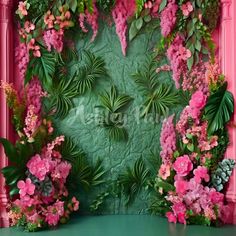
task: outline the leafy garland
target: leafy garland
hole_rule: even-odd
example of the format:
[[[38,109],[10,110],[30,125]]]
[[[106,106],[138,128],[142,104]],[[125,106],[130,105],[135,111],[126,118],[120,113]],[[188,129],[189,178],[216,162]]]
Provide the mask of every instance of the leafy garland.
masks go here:
[[[121,43],[122,52],[125,56],[127,52],[126,34],[129,27],[129,41],[133,40],[143,29],[161,27],[162,37],[156,48],[153,56],[144,68],[133,75],[135,82],[141,86],[145,96],[143,116],[152,113],[166,116],[170,107],[175,104],[179,97],[168,85],[157,82],[158,73],[172,72],[176,86],[181,92],[190,94],[191,99],[179,118],[171,116],[164,121],[161,136],[161,156],[155,155],[154,162],[159,171],[157,178],[155,171],[151,172],[142,157],[136,162],[134,168],[129,167],[119,178],[118,183],[122,194],[127,197],[127,204],[132,203],[143,187],[149,188],[152,198],[149,210],[155,214],[165,214],[171,222],[190,223],[209,225],[215,225],[227,220],[226,213],[229,209],[221,192],[228,181],[235,163],[230,160],[222,160],[228,143],[228,138],[226,126],[230,119],[234,109],[233,96],[227,89],[227,83],[220,71],[214,53],[214,45],[210,33],[216,28],[219,15],[220,1],[210,0],[97,0],[72,0],[68,1],[58,0],[28,0],[19,3],[17,11],[19,26],[20,43],[16,51],[19,76],[25,86],[23,94],[19,94],[10,85],[2,83],[1,87],[5,90],[9,107],[13,110],[13,122],[20,138],[14,145],[5,139],[0,139],[13,166],[7,167],[2,170],[10,189],[10,195],[15,198],[9,210],[13,225],[24,226],[28,231],[33,231],[67,221],[71,212],[78,210],[78,201],[71,193],[81,185],[86,190],[103,183],[104,171],[100,160],[93,166],[88,162],[84,153],[73,145],[73,141],[62,136],[55,136],[50,116],[64,118],[73,106],[73,98],[81,96],[96,85],[96,80],[106,77],[107,73],[103,59],[96,56],[89,52],[84,53],[85,59],[84,64],[78,58],[71,35],[77,30],[80,36],[88,32],[87,27],[91,27],[93,34],[91,41],[95,40],[98,30],[99,13],[108,23],[113,18],[116,25],[116,31]],[[116,118],[119,113],[132,99],[126,95],[118,95],[116,88],[112,86],[111,91],[100,95],[102,107],[108,111],[110,117]],[[109,134],[112,139],[119,140],[126,137],[126,132],[120,121],[113,120],[102,124],[109,129]],[[110,194],[105,192],[100,194],[90,207],[95,211]],[[155,61],[166,55],[170,63],[155,69]],[[78,60],[76,73],[70,74],[71,58]]]

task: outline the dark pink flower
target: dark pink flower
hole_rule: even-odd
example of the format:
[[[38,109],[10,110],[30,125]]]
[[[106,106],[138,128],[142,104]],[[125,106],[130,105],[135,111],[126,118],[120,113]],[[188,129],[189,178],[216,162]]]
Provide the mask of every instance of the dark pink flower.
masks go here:
[[[201,183],[202,180],[205,180],[205,182],[209,182],[210,178],[209,173],[208,175],[208,170],[207,168],[202,166],[198,166],[197,169],[196,168],[193,172],[194,174],[194,178],[197,183]]]
[[[184,180],[180,179],[178,180],[176,180],[174,184],[174,185],[176,189],[176,193],[185,194],[188,189],[188,182]]]
[[[188,155],[183,155],[185,156],[178,157],[175,162],[174,161],[173,167],[177,174],[177,175],[182,176],[187,176],[192,169],[193,169],[193,165]]]
[[[169,222],[172,223],[177,223],[177,219],[175,215],[171,212],[167,212],[166,214],[166,218],[167,217]]]

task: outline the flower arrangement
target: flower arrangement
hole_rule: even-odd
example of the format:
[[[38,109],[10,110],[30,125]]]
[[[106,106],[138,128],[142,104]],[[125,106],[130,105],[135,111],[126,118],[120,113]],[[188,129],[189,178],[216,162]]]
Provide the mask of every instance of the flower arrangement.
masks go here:
[[[218,61],[214,54],[214,44],[211,37],[211,32],[217,24],[218,16],[210,18],[206,11],[212,7],[219,13],[220,1],[207,0],[203,1],[191,0],[134,0],[130,1],[122,0],[108,0],[105,5],[103,0],[83,1],[74,0],[68,1],[50,1],[27,0],[20,1],[16,13],[19,17],[19,30],[20,42],[16,50],[16,57],[19,73],[19,78],[25,85],[23,93],[19,95],[11,85],[2,82],[1,86],[5,91],[9,107],[13,110],[13,122],[19,135],[19,139],[15,146],[5,139],[0,140],[6,151],[7,156],[15,166],[6,167],[2,171],[10,188],[10,194],[15,198],[9,208],[9,214],[13,225],[22,225],[31,232],[48,226],[53,227],[68,220],[70,214],[79,209],[79,202],[67,189],[67,179],[74,166],[66,160],[61,153],[61,146],[64,141],[64,136],[53,137],[54,128],[49,117],[55,110],[46,115],[42,105],[42,99],[53,94],[52,88],[59,60],[64,67],[65,52],[71,45],[69,36],[74,35],[69,31],[76,28],[82,34],[89,32],[88,27],[94,32],[90,41],[94,41],[99,31],[99,17],[108,21],[113,18],[121,45],[122,53],[126,55],[128,46],[127,31],[131,42],[143,28],[150,26],[155,27],[160,26],[162,38],[158,46],[154,51],[157,59],[161,55],[165,55],[169,61],[169,65],[162,65],[154,70],[156,74],[167,71],[172,71],[176,88],[189,93],[191,98],[179,117],[172,115],[163,122],[160,140],[162,150],[160,154],[162,162],[158,171],[158,176],[153,186],[160,196],[161,212],[168,218],[169,222],[191,224],[215,225],[220,222],[227,223],[229,218],[230,208],[226,203],[223,192],[234,167],[234,162],[226,159],[222,161],[228,142],[227,130],[226,126],[229,121],[234,109],[233,95],[227,91],[227,83],[219,68]],[[60,82],[59,86],[64,86],[68,96],[64,104],[66,109],[72,105],[71,100],[76,95],[75,86],[70,94],[66,89],[70,87],[70,81],[66,83]],[[90,55],[90,59],[103,67],[97,74],[106,74],[103,61]],[[85,91],[86,85],[79,91],[82,95]],[[88,81],[87,86],[92,87],[92,82]],[[61,111],[63,106],[58,98]]]

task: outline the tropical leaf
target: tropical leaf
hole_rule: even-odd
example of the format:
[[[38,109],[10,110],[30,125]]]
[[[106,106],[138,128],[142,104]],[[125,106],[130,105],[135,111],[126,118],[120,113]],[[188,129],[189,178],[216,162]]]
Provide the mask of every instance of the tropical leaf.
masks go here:
[[[85,63],[85,65],[79,68],[76,74],[76,80],[78,84],[78,93],[83,94],[87,91],[92,89],[95,84],[96,81],[100,78],[107,76],[107,71],[105,67],[105,63],[103,59],[101,57],[97,57],[92,53],[88,51],[85,51],[83,55]]]
[[[162,85],[158,86],[154,93],[147,97],[144,103],[144,109],[141,116],[147,116],[147,114],[152,113],[156,115],[157,114],[161,116],[168,116],[169,109],[175,105],[178,104],[178,95],[175,91],[174,93],[172,87],[166,84],[160,84]]]
[[[109,138],[116,141],[126,140],[128,136],[126,130],[123,126],[123,115],[122,111],[128,106],[132,99],[130,96],[126,95],[119,95],[117,89],[113,85],[108,93],[108,91],[103,92],[105,93],[99,96],[101,102],[101,106],[99,106],[109,113],[104,113],[103,120],[102,118],[101,125],[104,127],[108,130]]]
[[[49,52],[41,47],[41,57],[38,58],[34,57],[30,62],[29,68],[32,70],[30,74],[33,75],[38,76],[42,83],[45,90],[49,91],[52,89],[53,79],[54,73],[55,75],[56,59],[57,57],[51,52]],[[28,80],[26,80],[27,83],[29,79],[30,79],[28,76]]]
[[[212,134],[218,130],[223,128],[230,119],[234,111],[234,102],[233,95],[228,91],[227,90],[227,84],[226,82],[223,86],[218,89],[215,93],[210,96],[207,103],[205,107],[205,117],[208,122],[208,130],[209,134]]]
[[[68,114],[70,110],[74,106],[73,99],[74,98],[77,96],[78,96],[77,86],[77,82],[76,82],[74,77],[68,79],[67,78],[63,78],[59,83],[54,85],[54,89],[52,90],[51,95],[49,98],[51,103],[51,107],[53,107],[56,111],[55,115],[56,115],[57,118],[63,118],[68,115]]]
[[[147,169],[145,164],[142,158],[139,158],[135,163],[133,167],[134,168],[128,167],[127,167],[126,171],[120,175],[119,174],[118,180],[121,187],[121,191],[122,193],[126,198],[126,204],[127,206],[131,204],[132,204],[135,199],[135,198],[141,190],[143,188],[147,186],[148,178],[149,180],[150,173],[149,169]]]

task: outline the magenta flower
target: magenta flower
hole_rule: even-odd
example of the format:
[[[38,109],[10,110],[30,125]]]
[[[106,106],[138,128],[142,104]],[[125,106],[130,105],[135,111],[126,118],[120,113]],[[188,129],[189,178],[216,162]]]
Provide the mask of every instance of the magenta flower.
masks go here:
[[[50,164],[48,160],[46,159],[41,159],[40,155],[36,154],[37,155],[33,156],[27,164],[27,166],[31,174],[32,174],[36,177],[41,181],[43,181],[45,178],[50,169]]]
[[[177,219],[175,215],[174,216],[173,212],[168,212],[167,211],[166,216],[168,219],[169,223],[177,223]]]
[[[174,162],[173,167],[176,172],[177,172],[177,175],[182,176],[187,176],[192,169],[193,169],[193,165],[188,155],[183,155],[185,156],[178,157],[176,161]]]
[[[198,166],[197,169],[196,168],[193,172],[194,174],[194,178],[196,182],[200,184],[202,180],[205,180],[205,182],[209,182],[210,178],[209,173],[208,175],[208,170],[207,168],[202,166]]]
[[[175,181],[174,185],[176,189],[176,193],[181,194],[185,194],[188,189],[188,182],[184,180],[180,179]]]
[[[32,184],[31,179],[27,178],[25,182],[22,180],[18,181],[17,186],[18,187],[20,191],[19,192],[21,197],[23,197],[28,194],[29,195],[33,195],[35,190],[35,186],[36,185]]]

